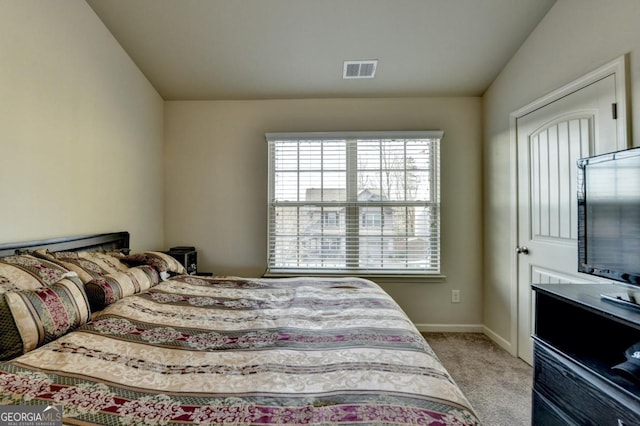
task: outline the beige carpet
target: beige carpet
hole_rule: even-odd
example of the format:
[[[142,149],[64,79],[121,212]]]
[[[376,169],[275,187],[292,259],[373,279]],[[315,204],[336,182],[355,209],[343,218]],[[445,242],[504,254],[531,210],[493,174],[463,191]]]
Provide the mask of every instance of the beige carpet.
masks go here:
[[[485,426],[518,426],[531,424],[531,402],[532,368],[523,361],[512,356],[480,333],[422,333],[445,367],[465,394]]]

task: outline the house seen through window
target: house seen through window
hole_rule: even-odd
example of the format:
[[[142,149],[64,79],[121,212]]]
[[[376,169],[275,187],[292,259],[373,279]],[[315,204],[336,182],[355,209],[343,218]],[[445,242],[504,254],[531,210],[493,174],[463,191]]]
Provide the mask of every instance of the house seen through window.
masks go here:
[[[415,132],[279,133],[266,134],[269,145],[269,191],[268,274],[336,273],[341,274],[440,274],[440,169],[439,150],[442,131],[420,131]]]

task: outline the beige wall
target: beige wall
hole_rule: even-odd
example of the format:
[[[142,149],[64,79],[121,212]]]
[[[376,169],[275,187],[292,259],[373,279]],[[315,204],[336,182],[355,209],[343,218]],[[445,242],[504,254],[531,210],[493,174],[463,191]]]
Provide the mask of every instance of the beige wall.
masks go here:
[[[446,283],[387,283],[383,285],[420,327],[430,324],[455,325],[481,325],[482,283],[481,244],[481,102],[479,98],[420,98],[416,99],[359,99],[240,101],[174,101],[165,103],[166,169],[165,232],[167,245],[195,245],[198,251],[200,270],[223,274],[261,276],[266,266],[267,147],[264,132],[307,131],[409,130],[440,129],[446,133],[442,143],[442,201],[443,271],[447,276]],[[462,304],[450,304],[450,289],[461,289]]]
[[[511,233],[513,229],[509,125],[509,113],[623,54],[630,53],[631,102],[640,99],[640,3],[636,0],[559,0],[482,98],[349,99],[215,102],[165,102],[161,98],[83,0],[0,0],[0,196],[4,208],[0,212],[0,242],[126,229],[132,233],[133,249],[160,248],[183,243],[198,246],[201,269],[226,274],[259,275],[264,271],[266,254],[266,146],[263,133],[270,131],[443,129],[443,272],[449,277],[445,283],[383,283],[418,325],[485,325],[490,333],[508,346],[515,323],[510,304],[513,298]],[[462,304],[450,305],[450,289],[462,291]],[[640,111],[635,109],[631,121],[635,128],[640,124]]]
[[[510,156],[509,115],[529,103],[626,53],[630,53],[630,85],[633,89],[631,103],[640,102],[640,0],[559,0],[504,69],[485,94],[483,100],[484,128],[483,159],[484,181],[484,325],[513,349],[511,334],[517,319],[511,315],[510,306],[515,290],[511,277],[514,258],[511,234],[515,227],[511,214],[515,199],[511,192]],[[640,125],[640,110],[635,108],[632,118],[633,129]],[[633,145],[640,145],[638,138],[633,138]]]
[[[162,247],[163,243],[163,138],[164,102],[87,4],[81,0],[43,1],[23,0],[0,0],[0,151],[0,243],[79,234],[129,230],[134,248]]]

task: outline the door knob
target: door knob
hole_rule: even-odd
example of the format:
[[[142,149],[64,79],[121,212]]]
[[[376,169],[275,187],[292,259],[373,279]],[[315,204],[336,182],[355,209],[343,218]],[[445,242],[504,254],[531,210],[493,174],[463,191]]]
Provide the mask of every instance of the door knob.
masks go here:
[[[515,250],[517,254],[529,254],[529,249],[525,246],[517,246]]]

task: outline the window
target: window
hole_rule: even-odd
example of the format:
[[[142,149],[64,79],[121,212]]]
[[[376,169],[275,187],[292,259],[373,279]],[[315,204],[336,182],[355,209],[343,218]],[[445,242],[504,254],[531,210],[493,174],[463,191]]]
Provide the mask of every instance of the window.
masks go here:
[[[363,219],[362,224],[363,227],[380,227],[382,224],[382,214],[378,213],[365,213],[361,215]]]
[[[338,212],[334,211],[329,211],[324,213],[323,219],[324,223],[324,227],[337,227],[338,225]]]
[[[440,274],[440,192],[439,147],[443,133],[439,131],[411,132],[283,133],[267,133],[266,137],[269,144],[268,249],[268,274],[334,273],[339,274]]]

